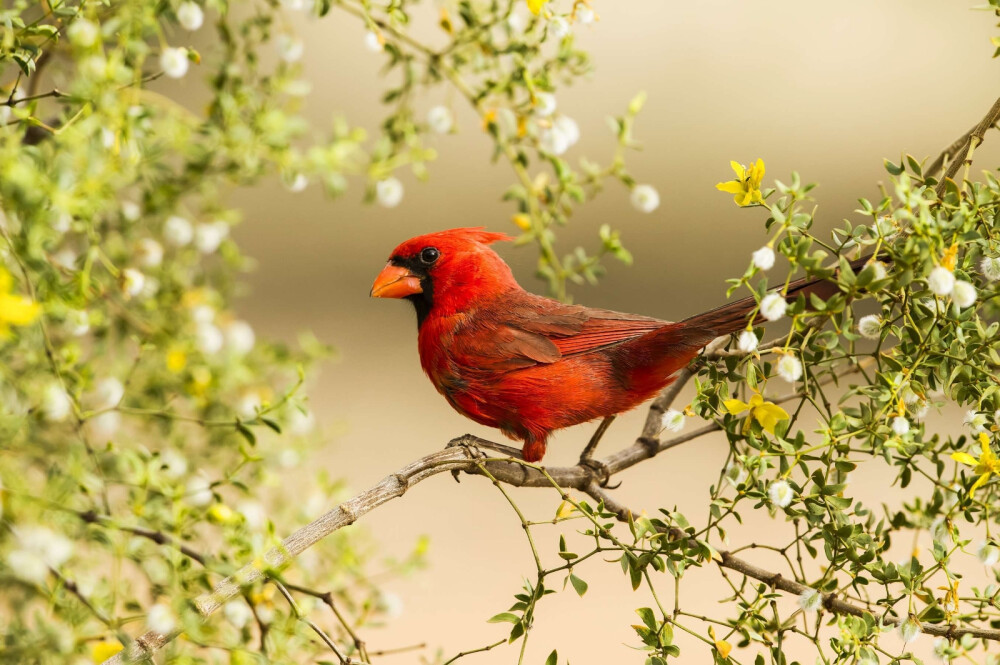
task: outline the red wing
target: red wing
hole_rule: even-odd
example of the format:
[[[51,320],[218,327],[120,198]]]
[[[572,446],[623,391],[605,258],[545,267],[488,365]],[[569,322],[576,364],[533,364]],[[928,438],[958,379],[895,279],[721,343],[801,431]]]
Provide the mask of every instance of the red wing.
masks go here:
[[[552,338],[554,344],[564,356],[582,354],[636,338],[662,327],[665,323],[661,321],[653,321],[610,319],[592,319],[585,324],[581,332],[571,336]]]

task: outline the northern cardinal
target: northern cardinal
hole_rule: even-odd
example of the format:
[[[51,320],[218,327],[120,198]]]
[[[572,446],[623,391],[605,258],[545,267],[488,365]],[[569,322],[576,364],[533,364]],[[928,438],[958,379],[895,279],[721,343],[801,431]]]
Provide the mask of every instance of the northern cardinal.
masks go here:
[[[419,324],[418,345],[421,365],[436,388],[457,411],[481,424],[498,428],[507,436],[522,441],[525,461],[539,462],[545,453],[547,440],[552,431],[631,410],[660,391],[713,339],[747,328],[747,316],[757,305],[752,296],[675,323],[644,316],[566,304],[527,292],[515,280],[510,268],[489,245],[512,237],[478,228],[459,228],[415,237],[397,246],[371,288],[371,297],[408,299],[415,307]],[[834,283],[820,279],[792,281],[785,294],[788,301],[812,292],[827,298],[838,290]],[[859,266],[871,257],[854,262]]]

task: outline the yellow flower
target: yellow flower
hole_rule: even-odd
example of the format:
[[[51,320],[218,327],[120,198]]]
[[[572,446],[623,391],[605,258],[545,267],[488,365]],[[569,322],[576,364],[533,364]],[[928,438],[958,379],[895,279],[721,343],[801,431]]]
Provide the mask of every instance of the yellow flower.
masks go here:
[[[732,645],[725,640],[717,637],[714,630],[714,627],[709,626],[709,634],[719,655],[723,660],[727,659],[732,649]]]
[[[736,415],[748,410],[750,416],[759,423],[764,430],[772,434],[778,422],[789,419],[789,414],[781,407],[771,402],[765,401],[760,393],[754,393],[749,403],[736,399],[725,400],[724,405],[729,414]]]
[[[93,662],[99,664],[114,656],[122,650],[123,646],[118,641],[112,640],[105,640],[97,643],[93,646],[91,656]]]
[[[527,5],[532,14],[538,15],[544,5],[546,4],[547,0],[527,0]]]
[[[980,475],[969,491],[973,492],[988,481],[991,475],[995,474],[1000,476],[1000,459],[993,452],[990,446],[989,436],[984,432],[978,434],[981,447],[981,454],[978,460],[969,454],[962,452],[952,453],[951,458],[956,461],[974,467],[973,473]]]
[[[765,172],[765,167],[761,158],[748,169],[735,161],[731,161],[731,166],[736,175],[736,179],[728,182],[720,182],[715,186],[718,190],[733,194],[735,203],[740,206],[764,203],[760,189],[761,182]]]
[[[181,372],[186,366],[187,362],[187,358],[186,354],[183,350],[174,348],[168,351],[166,355],[166,365],[169,371],[176,374]]]
[[[10,293],[13,283],[12,277],[4,268],[0,267],[0,338],[6,337],[9,333],[10,326],[23,326],[32,323],[37,317],[41,309],[39,305],[26,296]]]
[[[531,221],[529,215],[523,214],[516,214],[512,216],[512,222],[519,228],[523,231],[527,231],[531,229]]]

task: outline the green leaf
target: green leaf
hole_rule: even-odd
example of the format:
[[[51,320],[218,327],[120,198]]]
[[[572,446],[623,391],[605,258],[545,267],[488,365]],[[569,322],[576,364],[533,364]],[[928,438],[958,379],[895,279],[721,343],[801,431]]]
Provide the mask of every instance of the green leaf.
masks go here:
[[[553,650],[549,655],[545,661],[545,665],[557,665],[558,657],[557,650]]]
[[[573,587],[579,596],[583,597],[588,589],[588,584],[582,579],[571,573],[570,576],[570,581]]]
[[[489,623],[497,623],[508,622],[514,624],[520,623],[520,617],[517,616],[509,612],[503,612],[498,614],[497,614],[486,621]]]

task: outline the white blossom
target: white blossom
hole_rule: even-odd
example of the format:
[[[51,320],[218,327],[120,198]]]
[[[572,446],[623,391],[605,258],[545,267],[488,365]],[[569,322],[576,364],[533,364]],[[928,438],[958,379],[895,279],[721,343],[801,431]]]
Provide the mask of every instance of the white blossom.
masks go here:
[[[895,416],[891,422],[891,430],[897,435],[902,437],[909,433],[910,429],[910,423],[904,416]]]
[[[899,635],[904,644],[908,644],[914,641],[921,633],[921,625],[915,618],[911,617],[904,622],[900,624],[898,629]]]
[[[247,500],[239,503],[236,507],[236,511],[243,516],[245,524],[252,530],[259,530],[266,524],[267,518],[263,505],[259,501],[253,500]]]
[[[121,204],[121,211],[123,218],[129,221],[134,221],[138,220],[141,214],[141,209],[139,205],[132,201],[123,201]]]
[[[661,420],[661,427],[670,432],[678,432],[682,430],[685,424],[686,419],[683,412],[673,409],[669,409],[663,413]]]
[[[397,618],[403,613],[404,607],[402,599],[396,594],[392,592],[386,592],[384,591],[380,593],[380,604],[387,619],[393,619]]]
[[[983,275],[987,280],[992,282],[1000,280],[1000,257],[987,257],[982,258],[980,265],[980,269]]]
[[[929,289],[936,295],[941,296],[948,296],[952,291],[955,285],[956,280],[952,271],[942,266],[936,266],[930,273],[927,279]]]
[[[287,9],[291,11],[311,11],[315,5],[315,0],[281,0],[281,4]]]
[[[956,280],[953,287],[952,296],[954,303],[960,308],[966,308],[975,304],[977,296],[976,287],[967,281],[963,280]]]
[[[943,517],[937,517],[931,524],[929,528],[932,539],[936,542],[944,544],[950,539],[951,535],[947,520]]]
[[[237,355],[244,355],[250,352],[253,348],[255,344],[255,335],[252,326],[244,320],[237,320],[230,323],[224,328],[225,342],[228,349],[233,353]]]
[[[858,321],[857,326],[858,333],[862,336],[868,339],[878,339],[881,332],[881,319],[879,315],[871,314],[863,317]]]
[[[439,134],[446,134],[451,131],[454,123],[452,113],[448,107],[441,105],[436,105],[429,110],[427,116],[427,123],[431,130]]]
[[[186,501],[192,506],[197,507],[203,507],[211,503],[214,497],[211,488],[211,482],[205,477],[201,475],[196,475],[189,479],[186,485],[185,492]]]
[[[160,461],[162,466],[163,472],[168,478],[176,480],[182,477],[187,473],[188,465],[186,458],[180,453],[174,449],[168,448],[160,453]]]
[[[932,652],[936,659],[946,663],[951,661],[951,657],[949,653],[949,643],[947,638],[941,637],[934,640],[932,648]]]
[[[309,185],[309,180],[307,176],[301,173],[297,173],[290,179],[284,179],[285,185],[288,190],[294,193],[302,192]]]
[[[90,329],[89,315],[86,311],[72,309],[67,311],[64,320],[68,332],[73,336],[84,336]]]
[[[569,22],[563,16],[555,16],[549,22],[549,32],[557,39],[562,39],[570,35],[571,29]]]
[[[125,393],[125,388],[121,381],[115,377],[105,377],[96,383],[93,394],[96,408],[109,408],[117,406],[123,398]]]
[[[65,212],[61,212],[56,218],[52,226],[53,230],[61,234],[68,232],[71,228],[73,219],[71,215]]]
[[[1000,548],[988,541],[984,541],[978,546],[976,554],[980,562],[985,566],[994,566],[1000,559]]]
[[[51,257],[52,263],[66,270],[75,270],[78,257],[77,253],[73,250],[69,248],[62,248]]]
[[[582,24],[587,25],[592,24],[595,19],[595,12],[588,6],[580,4],[576,6],[575,15],[576,21]]]
[[[554,94],[547,92],[539,92],[535,94],[535,103],[534,110],[535,114],[541,117],[547,117],[552,115],[555,111],[557,107],[557,101]]]
[[[781,356],[777,363],[777,372],[780,377],[786,381],[793,383],[801,378],[803,371],[802,363],[795,355],[788,353]]]
[[[784,297],[780,294],[775,292],[770,292],[761,300],[760,307],[760,312],[763,317],[769,321],[775,321],[781,319],[785,314],[788,304]]]
[[[191,224],[186,218],[174,215],[167,218],[164,224],[163,231],[163,238],[170,244],[179,247],[187,245],[192,241],[194,234]]]
[[[884,215],[877,219],[874,226],[879,235],[884,238],[890,238],[896,234],[897,230],[896,225],[892,217]]]
[[[223,607],[223,614],[226,619],[237,628],[242,629],[253,617],[252,611],[244,600],[233,600],[226,603]]]
[[[518,34],[523,32],[527,24],[524,16],[516,10],[511,12],[506,21],[506,24],[512,33]]]
[[[561,132],[552,127],[541,131],[539,137],[539,147],[542,152],[555,156],[559,156],[566,152],[570,146],[568,138]]]
[[[571,147],[579,141],[580,137],[580,132],[579,127],[575,120],[565,115],[560,115],[553,120],[553,129],[558,131],[566,137]]]
[[[143,291],[146,285],[146,276],[141,272],[133,268],[126,268],[122,270],[122,291],[129,297],[134,297],[140,295]]]
[[[392,208],[397,206],[402,200],[404,193],[404,188],[401,182],[396,178],[391,176],[378,182],[375,185],[376,201],[385,208]]]
[[[924,418],[929,410],[930,405],[927,399],[919,399],[916,403],[915,407],[912,411],[913,419],[920,420]]]
[[[364,43],[367,49],[372,52],[381,52],[384,48],[383,42],[380,36],[375,31],[369,31],[365,34]]]
[[[312,431],[315,426],[315,417],[311,411],[307,411],[303,412],[298,409],[292,409],[288,418],[288,432],[294,436],[301,436],[307,434]]]
[[[656,210],[660,204],[660,198],[658,192],[653,186],[646,184],[641,184],[633,187],[630,198],[632,206],[641,212],[646,213],[650,213]]]
[[[216,312],[210,305],[204,304],[200,304],[191,308],[190,313],[189,312],[192,321],[198,324],[207,323],[211,323],[215,320]]]
[[[229,226],[225,221],[219,220],[210,223],[200,224],[194,229],[194,244],[201,253],[206,254],[214,253],[229,234]]]
[[[508,137],[515,137],[518,131],[518,121],[517,116],[510,108],[502,107],[497,110],[496,115],[496,122],[501,134]]]
[[[45,564],[35,553],[20,549],[14,549],[7,554],[6,562],[13,575],[27,582],[37,584],[42,584],[45,580],[48,573],[48,568]]]
[[[213,323],[200,323],[196,325],[195,338],[196,345],[201,352],[206,355],[213,355],[219,352],[222,348],[224,344],[224,335]]]
[[[258,391],[250,390],[243,394],[236,406],[236,410],[241,417],[248,419],[256,417],[263,405],[263,401]]]
[[[98,440],[107,440],[113,438],[121,426],[121,414],[116,411],[105,411],[94,416],[88,419],[86,423],[89,433]]]
[[[301,457],[298,451],[290,448],[286,448],[278,455],[278,462],[281,467],[287,469],[296,467],[301,462]]]
[[[180,47],[168,47],[163,49],[160,56],[160,67],[168,77],[177,79],[182,78],[186,75],[189,67],[188,52],[186,48]]]
[[[302,57],[304,53],[304,42],[299,38],[293,35],[285,33],[280,33],[276,39],[276,44],[280,58],[288,63],[293,63],[299,61]]]
[[[163,249],[159,242],[151,238],[143,238],[137,243],[136,254],[136,259],[141,266],[147,268],[154,268],[161,265],[163,257]]]
[[[968,410],[965,415],[963,422],[965,425],[969,426],[973,435],[976,435],[986,430],[987,417],[985,414],[979,413],[973,410]]]
[[[738,335],[737,344],[739,350],[745,353],[751,353],[757,349],[759,341],[754,331],[750,330],[744,330]]]
[[[66,419],[70,414],[72,410],[72,403],[69,396],[63,387],[59,383],[53,382],[48,385],[45,390],[43,395],[42,412],[46,420],[53,422],[60,422]]]
[[[775,252],[770,246],[764,246],[752,253],[752,263],[758,268],[765,271],[771,269],[775,262]]]
[[[25,581],[38,584],[43,583],[47,577],[49,568],[58,568],[73,555],[73,542],[63,536],[45,527],[32,525],[33,526],[20,526],[13,529],[17,547],[8,553],[6,560],[9,567],[14,575]]]
[[[172,610],[168,606],[158,603],[150,607],[147,613],[146,622],[148,628],[162,635],[167,635],[173,630],[176,625],[176,618]]]
[[[768,489],[768,493],[770,500],[776,507],[783,508],[787,507],[792,501],[795,495],[795,492],[787,481],[783,480],[776,480],[769,485]]]
[[[725,468],[723,476],[724,480],[734,487],[737,487],[745,482],[748,476],[748,470],[741,464],[730,461]]]
[[[887,276],[887,270],[885,264],[879,261],[876,261],[870,264],[873,268],[874,272],[874,281],[879,281],[885,279]]]
[[[815,613],[822,607],[823,601],[822,595],[816,590],[811,588],[807,588],[798,596],[798,605],[804,612],[811,613]]]
[[[185,29],[189,31],[196,31],[203,25],[204,19],[204,13],[201,7],[195,2],[184,2],[177,9],[176,14],[179,24]]]
[[[100,30],[99,26],[85,18],[78,18],[72,22],[66,30],[66,34],[71,43],[79,47],[87,48],[93,46],[98,40],[100,36]]]
[[[266,625],[272,623],[275,617],[275,614],[273,606],[264,604],[257,604],[256,609],[257,617],[261,623]]]

